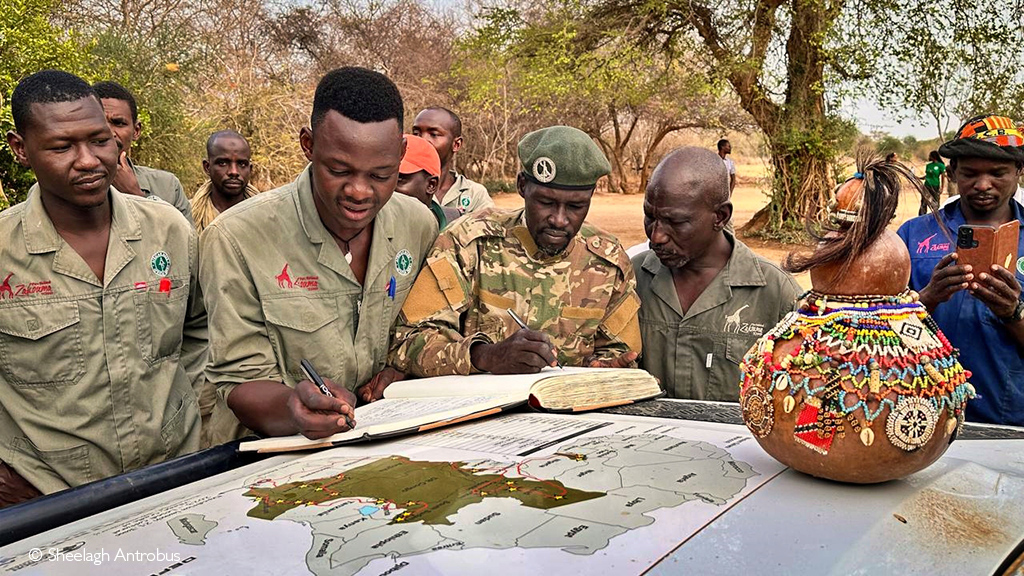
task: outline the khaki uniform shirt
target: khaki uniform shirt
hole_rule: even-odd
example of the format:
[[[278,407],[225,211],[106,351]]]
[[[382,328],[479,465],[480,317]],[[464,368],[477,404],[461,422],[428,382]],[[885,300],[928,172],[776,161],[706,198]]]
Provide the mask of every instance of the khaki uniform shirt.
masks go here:
[[[80,255],[58,235],[43,206],[40,193],[34,187],[26,201],[0,214],[0,331],[0,458],[45,494],[101,479],[197,450],[201,433],[196,392],[202,385],[207,348],[207,323],[197,279],[198,245],[196,234],[171,206],[111,190],[112,217],[103,282],[99,281]],[[162,277],[170,279],[170,293],[158,291]]]
[[[727,233],[733,245],[733,252],[727,264],[700,295],[686,313],[682,312],[670,269],[662,265],[653,251],[649,250],[634,257],[632,261],[637,273],[638,292],[641,299],[640,322],[645,352],[639,364],[660,380],[669,397],[677,398],[720,401],[738,401],[740,376],[739,364],[747,351],[763,333],[769,330],[793,309],[795,300],[802,290],[794,279],[776,265],[754,254],[750,249]]]
[[[173,173],[131,163],[131,165],[141,189],[147,198],[157,197],[172,205],[194,226],[190,203],[178,178]]]
[[[445,207],[457,209],[462,215],[489,207],[493,207],[494,203],[485,187],[467,178],[461,174],[456,173],[456,178],[453,184],[443,196],[440,204]]]
[[[293,387],[302,377],[300,359],[308,359],[321,375],[354,391],[384,367],[396,317],[437,234],[437,222],[420,201],[395,193],[376,216],[364,285],[356,280],[340,248],[321,221],[313,200],[309,167],[293,183],[251,198],[219,216],[202,234],[200,277],[206,293],[211,329],[211,359],[206,375],[218,387],[219,397],[211,421],[212,443],[222,443],[245,432],[224,400],[242,382],[272,379]]]
[[[469,374],[473,369],[470,359],[470,346],[475,342],[500,342],[519,329],[506,310],[513,308],[529,327],[549,335],[562,365],[582,365],[589,357],[612,358],[641,347],[637,313],[639,305],[632,268],[620,243],[613,237],[585,223],[563,253],[550,258],[537,248],[525,225],[523,210],[501,211],[490,209],[457,220],[439,236],[403,309],[403,316],[396,335],[392,364],[399,369],[420,376]]]

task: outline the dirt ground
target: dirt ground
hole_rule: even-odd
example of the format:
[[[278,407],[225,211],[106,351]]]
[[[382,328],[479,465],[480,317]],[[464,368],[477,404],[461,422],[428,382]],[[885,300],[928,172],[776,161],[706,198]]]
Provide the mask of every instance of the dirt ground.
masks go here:
[[[642,194],[628,195],[599,193],[593,200],[587,221],[615,235],[626,248],[647,240],[643,227],[643,217],[642,208],[643,198]],[[762,191],[767,187],[765,166],[753,164],[737,165],[738,181],[733,196],[734,211],[733,222],[738,227],[746,223],[755,212],[767,204],[769,199]],[[751,238],[742,241],[764,258],[779,263],[792,251],[809,248],[801,245],[762,241]],[[916,217],[920,200],[916,195],[904,193],[891,228],[894,230],[907,220]],[[514,194],[501,194],[494,197],[497,206],[503,208],[517,208],[523,205],[522,198]],[[807,274],[800,274],[797,279],[803,287],[810,288],[810,282]]]

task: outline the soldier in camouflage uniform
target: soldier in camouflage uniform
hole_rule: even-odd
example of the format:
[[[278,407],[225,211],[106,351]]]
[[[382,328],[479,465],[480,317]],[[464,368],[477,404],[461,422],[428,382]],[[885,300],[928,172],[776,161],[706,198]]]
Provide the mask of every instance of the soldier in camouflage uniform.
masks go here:
[[[615,238],[584,222],[597,179],[611,172],[607,159],[587,135],[574,128],[555,126],[528,134],[518,145],[523,170],[516,181],[519,192],[525,201],[525,209],[511,211],[485,210],[458,221],[437,239],[403,309],[390,361],[399,370],[422,377],[477,372],[510,373],[535,372],[558,361],[563,365],[632,366],[641,348],[638,319],[639,300],[635,292],[635,278],[626,253]],[[531,329],[520,329],[507,311],[513,309]]]

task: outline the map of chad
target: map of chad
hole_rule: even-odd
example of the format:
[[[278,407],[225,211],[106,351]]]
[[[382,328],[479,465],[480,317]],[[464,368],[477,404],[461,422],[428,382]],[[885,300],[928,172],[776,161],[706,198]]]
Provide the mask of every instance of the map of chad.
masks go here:
[[[756,473],[748,463],[734,460],[727,451],[707,442],[689,441],[666,435],[644,435],[614,435],[588,438],[560,447],[554,454],[510,463],[485,460],[462,462],[417,461],[403,456],[328,459],[323,463],[329,474],[312,474],[307,478],[263,479],[247,488],[243,495],[255,503],[246,515],[259,521],[294,521],[310,526],[314,538],[306,557],[307,568],[316,575],[353,575],[378,558],[401,559],[442,550],[463,550],[473,548],[559,548],[570,554],[589,555],[607,546],[614,537],[655,522],[649,512],[694,501],[721,506],[741,492]]]

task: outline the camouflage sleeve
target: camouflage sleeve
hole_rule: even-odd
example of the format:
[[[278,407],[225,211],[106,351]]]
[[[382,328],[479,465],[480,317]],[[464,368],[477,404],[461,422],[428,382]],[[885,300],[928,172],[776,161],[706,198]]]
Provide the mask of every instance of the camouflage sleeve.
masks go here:
[[[421,270],[402,308],[389,356],[389,364],[402,372],[422,377],[458,374],[466,375],[472,371],[469,350],[474,341],[490,342],[488,338],[478,334],[463,336],[461,317],[474,303],[473,270],[475,263],[475,242],[461,249],[451,234],[446,232],[441,234],[427,257],[426,264]]]
[[[600,324],[595,338],[593,359],[612,359],[630,351],[641,352],[642,348],[638,315],[640,301],[636,291],[636,279],[627,255],[620,245],[616,245],[616,278],[607,313]]]

